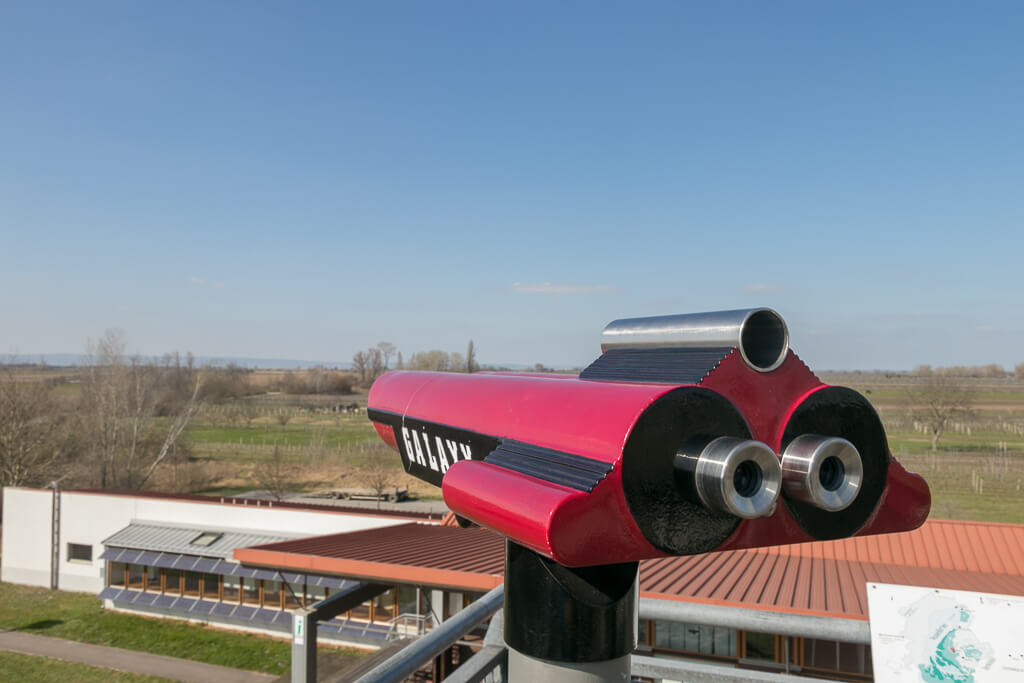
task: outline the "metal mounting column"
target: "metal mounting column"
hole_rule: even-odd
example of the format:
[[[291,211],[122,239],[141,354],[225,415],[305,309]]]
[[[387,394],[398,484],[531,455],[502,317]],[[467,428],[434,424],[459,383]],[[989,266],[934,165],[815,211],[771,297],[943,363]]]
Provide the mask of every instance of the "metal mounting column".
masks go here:
[[[567,568],[508,540],[506,550],[504,632],[509,651],[509,677],[511,681],[529,681],[533,683],[591,683],[630,680],[630,653],[635,649],[637,636],[638,562],[578,568]]]

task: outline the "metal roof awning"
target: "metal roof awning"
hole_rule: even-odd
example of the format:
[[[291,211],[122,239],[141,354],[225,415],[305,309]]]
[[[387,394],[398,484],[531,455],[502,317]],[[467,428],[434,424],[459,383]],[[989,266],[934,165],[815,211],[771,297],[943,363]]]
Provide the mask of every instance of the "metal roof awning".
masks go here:
[[[107,547],[100,556],[100,559],[121,563],[238,577],[279,581],[290,583],[304,583],[308,586],[325,587],[333,590],[346,587],[353,582],[337,577],[320,576],[269,569],[244,567],[238,562],[172,553],[143,551],[125,548]]]
[[[246,530],[172,526],[142,521],[132,521],[128,526],[115,533],[103,541],[104,546],[130,549],[227,559],[231,558],[235,549],[251,546],[284,541],[295,537],[284,534],[273,535],[263,532]]]

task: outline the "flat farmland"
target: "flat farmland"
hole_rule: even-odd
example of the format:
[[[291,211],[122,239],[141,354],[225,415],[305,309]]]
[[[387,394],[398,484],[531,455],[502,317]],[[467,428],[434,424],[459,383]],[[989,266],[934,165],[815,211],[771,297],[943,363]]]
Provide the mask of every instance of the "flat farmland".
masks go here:
[[[1024,523],[1024,382],[1011,379],[964,378],[956,380],[970,393],[971,414],[954,417],[940,439],[936,453],[932,453],[930,434],[920,418],[922,406],[915,404],[912,392],[919,388],[921,380],[906,376],[888,377],[878,373],[823,373],[822,379],[827,382],[848,386],[864,394],[871,402],[885,425],[892,453],[904,467],[923,476],[929,484],[933,497],[932,517],[942,518]]]

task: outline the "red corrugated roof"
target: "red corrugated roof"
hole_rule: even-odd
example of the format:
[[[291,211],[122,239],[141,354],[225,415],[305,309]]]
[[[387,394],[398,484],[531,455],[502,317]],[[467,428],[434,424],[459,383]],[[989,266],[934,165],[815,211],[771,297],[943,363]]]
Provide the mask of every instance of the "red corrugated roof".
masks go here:
[[[640,587],[642,596],[850,618],[867,618],[866,582],[906,584],[1024,596],[1024,525],[938,520],[929,520],[918,530],[904,533],[651,560],[641,562]],[[282,542],[235,551],[235,558],[245,563],[373,579],[477,590],[488,589],[501,583],[504,553],[503,539],[487,530],[405,523],[394,527]]]
[[[480,528],[463,529],[456,527],[411,523],[382,528],[294,540],[235,550],[234,558],[246,564],[295,569],[316,573],[337,574],[355,578],[460,588],[468,590],[488,590],[502,583],[504,556],[504,539],[490,531]]]
[[[729,551],[698,556],[649,560],[641,564],[641,594],[653,597],[703,601],[749,607],[867,619],[866,582],[906,584],[1017,595],[1024,595],[1024,525],[938,520],[931,520],[915,531],[776,547]]]

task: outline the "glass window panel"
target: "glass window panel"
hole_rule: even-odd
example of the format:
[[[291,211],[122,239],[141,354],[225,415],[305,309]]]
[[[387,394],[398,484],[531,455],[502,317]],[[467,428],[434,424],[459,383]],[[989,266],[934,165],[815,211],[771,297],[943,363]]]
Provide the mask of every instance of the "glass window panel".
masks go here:
[[[92,545],[68,543],[68,561],[91,562],[92,560]]]
[[[700,630],[698,626],[690,624],[685,624],[684,631],[683,649],[689,652],[700,652]]]
[[[698,626],[699,634],[699,649],[698,651],[704,654],[714,654],[714,640],[713,636],[714,628],[710,626]]]
[[[212,574],[204,574],[202,579],[203,587],[203,598],[210,600],[215,600],[219,599],[219,576]]]
[[[280,609],[282,596],[282,582],[265,580],[264,583],[264,607],[271,609]]]
[[[373,600],[375,605],[374,616],[374,620],[382,622],[391,620],[395,615],[394,610],[395,590],[391,589],[377,596]]]
[[[285,585],[285,603],[286,609],[293,609],[303,606],[304,585],[301,583],[289,583]],[[309,589],[312,598],[315,593],[318,597],[321,592],[326,593],[322,589],[311,587]],[[312,599],[307,603],[312,605]],[[321,598],[317,597],[318,601]]]
[[[714,644],[713,653],[716,655],[732,657],[736,657],[736,631],[733,629],[714,627]]]
[[[671,628],[671,636],[670,640],[672,648],[678,650],[685,650],[686,630],[688,626],[684,623],[673,622]]]
[[[256,579],[247,578],[243,580],[243,604],[258,605],[259,603],[259,580]]]
[[[867,646],[861,644],[845,643],[838,643],[838,670],[843,672],[852,673],[866,673],[867,669],[865,664],[865,660],[870,658],[866,655]]]
[[[398,588],[399,608],[399,612],[412,614],[417,613],[417,591],[415,587],[409,586],[401,586]]]
[[[654,646],[660,648],[670,648],[671,624],[670,622],[662,621],[654,621],[655,631],[655,639]]]
[[[157,567],[148,567],[147,569],[146,590],[154,592],[159,592],[161,587],[161,570]]]
[[[181,588],[181,572],[177,570],[172,570],[168,569],[165,573],[165,579],[166,583],[165,588],[165,593],[172,594],[180,594]]]
[[[202,575],[194,572],[186,572],[184,582],[184,595],[188,596],[199,597],[199,592],[200,581]]]
[[[775,646],[776,640],[774,634],[746,632],[746,646],[745,657],[751,659],[762,659],[774,661],[776,656]]]
[[[837,670],[838,662],[838,643],[834,641],[830,641],[810,639],[805,639],[804,646],[804,666],[829,670]]]
[[[122,587],[125,585],[126,575],[126,564],[114,562],[110,566],[110,574],[108,578],[108,585]]]
[[[647,644],[648,620],[642,619],[638,621],[638,643],[642,645]]]
[[[310,585],[306,585],[306,598],[309,604],[311,605],[324,599],[327,597],[327,590],[323,587]],[[287,595],[286,595],[286,601],[292,597]]]
[[[145,568],[140,565],[128,565],[128,587],[135,589],[142,589],[144,586]]]
[[[366,602],[352,609],[350,613],[350,617],[357,620],[368,621],[370,617],[369,602]]]
[[[223,601],[226,602],[237,603],[239,600],[239,594],[240,580],[238,577],[228,576],[223,576]]]

